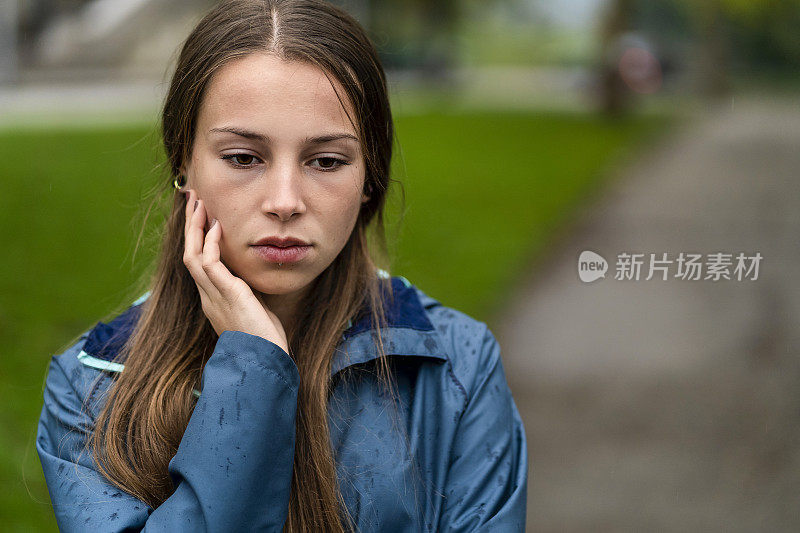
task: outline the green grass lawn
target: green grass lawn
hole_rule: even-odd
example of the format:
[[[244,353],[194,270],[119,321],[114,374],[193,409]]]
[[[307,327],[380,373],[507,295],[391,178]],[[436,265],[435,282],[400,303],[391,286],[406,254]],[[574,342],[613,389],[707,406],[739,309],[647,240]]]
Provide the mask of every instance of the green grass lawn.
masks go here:
[[[34,443],[36,423],[41,407],[43,381],[49,358],[98,320],[123,307],[139,294],[136,282],[153,256],[152,246],[145,244],[131,261],[141,219],[141,200],[159,176],[160,159],[155,132],[144,127],[108,127],[101,130],[74,129],[0,132],[0,217],[3,260],[0,264],[0,333],[4,353],[0,360],[0,479],[0,520],[4,531],[56,530]],[[396,118],[400,147],[395,156],[396,175],[406,186],[406,210],[399,231],[392,231],[396,256],[391,273],[403,275],[438,300],[488,322],[515,282],[546,249],[549,237],[568,220],[572,212],[602,184],[605,169],[650,134],[661,130],[667,120],[655,117],[611,121],[583,114],[470,112],[456,114],[434,113]],[[390,200],[390,219],[398,219],[397,194]]]

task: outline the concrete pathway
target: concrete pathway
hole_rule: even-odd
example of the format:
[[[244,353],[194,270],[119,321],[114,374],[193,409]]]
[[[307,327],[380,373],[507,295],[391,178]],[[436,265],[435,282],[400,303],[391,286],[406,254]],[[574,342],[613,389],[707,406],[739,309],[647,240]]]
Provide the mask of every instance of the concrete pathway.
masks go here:
[[[800,102],[762,98],[733,102],[702,112],[653,151],[623,170],[605,195],[584,212],[569,236],[528,281],[497,330],[511,387],[526,424],[530,453],[529,530],[538,532],[659,531],[799,531],[800,525]],[[646,282],[650,252],[659,260],[666,251],[668,260],[684,253],[762,254],[757,280],[676,280],[677,264],[669,265],[669,280],[657,276]],[[586,284],[578,279],[578,257],[584,249],[598,253],[610,263],[605,278]],[[614,279],[617,256],[622,253],[647,253],[639,281]]]

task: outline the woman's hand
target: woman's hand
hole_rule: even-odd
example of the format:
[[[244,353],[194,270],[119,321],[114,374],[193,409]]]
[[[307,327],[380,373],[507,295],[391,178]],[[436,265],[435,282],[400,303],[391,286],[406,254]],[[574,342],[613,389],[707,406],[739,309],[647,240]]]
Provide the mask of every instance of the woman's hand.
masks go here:
[[[256,297],[251,288],[245,281],[233,275],[220,260],[220,250],[219,246],[222,230],[220,222],[215,220],[206,235],[204,230],[207,215],[203,201],[198,199],[195,190],[189,190],[185,212],[185,245],[183,261],[197,285],[201,298],[202,308],[218,335],[227,330],[240,331],[264,338],[279,346],[288,354],[288,343],[284,329],[277,316],[263,305]]]

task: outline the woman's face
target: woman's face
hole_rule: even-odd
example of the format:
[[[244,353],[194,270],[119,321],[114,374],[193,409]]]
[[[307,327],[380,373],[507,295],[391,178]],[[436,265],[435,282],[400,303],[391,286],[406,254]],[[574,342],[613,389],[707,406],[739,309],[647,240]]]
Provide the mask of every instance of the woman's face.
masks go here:
[[[255,290],[267,294],[290,294],[304,288],[329,266],[345,245],[353,229],[361,207],[369,198],[362,194],[365,176],[365,165],[357,133],[351,124],[330,82],[321,69],[305,62],[288,62],[268,53],[255,53],[229,61],[215,73],[208,86],[199,113],[191,158],[183,170],[187,177],[187,187],[195,190],[206,206],[209,220],[218,219],[222,229],[220,248],[221,259],[233,274],[243,279]],[[270,237],[293,237],[309,245],[303,248],[279,249],[273,246],[256,246],[259,241]],[[337,84],[341,97],[346,101],[344,90]],[[299,250],[300,257],[290,257]]]

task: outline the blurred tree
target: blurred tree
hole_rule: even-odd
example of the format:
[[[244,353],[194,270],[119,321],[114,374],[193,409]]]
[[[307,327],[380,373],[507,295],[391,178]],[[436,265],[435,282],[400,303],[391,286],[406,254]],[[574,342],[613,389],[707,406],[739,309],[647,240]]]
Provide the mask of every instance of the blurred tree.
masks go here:
[[[457,33],[461,3],[457,0],[366,0],[370,20],[366,23],[375,39],[385,65],[389,68],[420,70],[424,75],[436,77],[453,66],[456,58]]]
[[[800,0],[722,0],[722,5],[726,15],[732,22],[732,46],[737,55],[751,64],[768,66],[779,68],[789,66],[797,67],[800,63]]]
[[[800,62],[800,0],[609,0],[599,25],[600,57],[598,64],[598,106],[607,113],[618,114],[631,106],[634,95],[620,74],[620,58],[633,36],[655,45],[657,58],[663,70],[688,74],[686,78],[699,93],[711,97],[726,95],[731,89],[733,70],[738,69],[749,74],[754,72],[787,73],[796,77]]]
[[[442,71],[455,65],[455,59],[457,55],[457,34],[461,3],[457,0],[412,0],[408,3],[416,4],[416,8],[420,14],[420,23],[417,35],[419,42],[425,44],[425,52],[421,59],[421,67],[428,77],[437,75]]]
[[[513,2],[518,0],[341,0],[337,2],[356,15],[369,31],[375,42],[386,68],[418,71],[426,78],[445,78],[453,67],[457,66],[459,54],[459,33],[463,18],[472,12],[471,7],[478,6],[485,8],[501,2]]]
[[[13,83],[17,81],[18,50],[17,23],[17,5],[14,1],[0,4],[0,85]]]
[[[654,41],[656,35],[672,34],[673,37],[681,32],[667,27],[661,17],[653,17],[654,13],[670,15],[669,23],[680,26],[682,18],[668,8],[668,3],[676,4],[679,14],[683,14],[683,23],[688,26],[689,34],[696,43],[696,51],[693,55],[695,71],[698,75],[698,86],[703,94],[714,96],[724,94],[729,90],[728,75],[729,55],[724,2],[737,0],[668,0],[664,1],[624,0],[610,0],[600,27],[600,48],[602,56],[599,65],[599,97],[601,111],[615,116],[630,108],[634,94],[623,79],[620,70],[620,60],[625,51],[625,35],[636,31]],[[658,4],[664,5],[660,10]]]
[[[729,75],[730,61],[729,41],[725,17],[725,0],[692,0],[690,10],[699,37],[698,58],[699,87],[701,94],[712,97],[722,96],[728,93],[730,89]]]
[[[727,93],[730,88],[730,69],[737,64],[749,70],[776,69],[796,69],[800,62],[800,0],[673,0],[685,10],[692,25],[699,44],[698,51],[699,66],[698,70],[702,75],[700,86],[705,94],[713,96]]]
[[[633,19],[634,0],[610,0],[600,26],[600,49],[601,57],[599,63],[599,92],[600,106],[603,112],[612,115],[620,114],[629,107],[631,92],[622,80],[618,66],[620,53],[618,47],[621,38],[625,32],[630,31]]]

